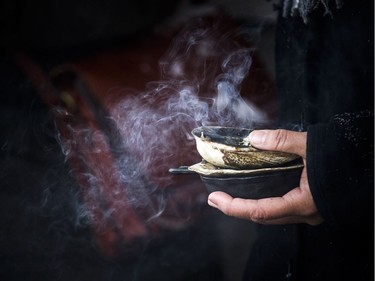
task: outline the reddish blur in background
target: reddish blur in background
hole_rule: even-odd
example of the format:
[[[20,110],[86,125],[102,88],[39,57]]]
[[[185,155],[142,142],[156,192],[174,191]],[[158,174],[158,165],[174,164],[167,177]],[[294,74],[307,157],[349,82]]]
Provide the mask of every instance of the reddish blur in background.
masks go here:
[[[223,71],[222,64],[228,54],[246,49],[250,55],[251,65],[247,75],[236,91],[253,106],[262,111],[265,117],[262,125],[272,126],[277,112],[273,75],[273,44],[274,14],[271,3],[263,1],[94,1],[44,1],[36,7],[32,2],[4,1],[1,5],[1,132],[1,196],[0,275],[2,280],[216,280],[239,280],[257,230],[252,223],[226,217],[208,206],[206,189],[197,175],[170,175],[168,168],[190,165],[200,161],[189,132],[204,120],[191,118],[191,112],[197,113],[197,106],[191,102],[201,98],[210,105],[216,96],[215,84]],[[221,120],[211,119],[221,125],[246,125],[231,119]],[[174,96],[189,92],[185,103],[172,103]],[[177,104],[179,109],[170,111]]]

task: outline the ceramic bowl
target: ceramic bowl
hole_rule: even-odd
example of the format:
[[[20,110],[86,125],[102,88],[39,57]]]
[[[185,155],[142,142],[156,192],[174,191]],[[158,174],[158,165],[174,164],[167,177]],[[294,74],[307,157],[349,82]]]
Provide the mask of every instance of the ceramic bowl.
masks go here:
[[[217,167],[237,169],[261,168],[274,167],[280,167],[295,160],[300,157],[297,155],[281,152],[260,150],[253,147],[250,144],[245,138],[249,135],[252,129],[230,127],[208,126],[203,126],[193,129],[192,134],[195,138],[197,151],[205,161],[212,164]]]

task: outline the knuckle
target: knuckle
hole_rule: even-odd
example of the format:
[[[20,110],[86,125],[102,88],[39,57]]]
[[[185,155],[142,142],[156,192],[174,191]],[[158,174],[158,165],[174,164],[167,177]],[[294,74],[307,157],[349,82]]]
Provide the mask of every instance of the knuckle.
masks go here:
[[[249,213],[249,217],[252,221],[257,222],[261,222],[265,221],[268,217],[267,214],[264,209],[260,208],[258,208]]]
[[[285,146],[287,140],[288,134],[287,130],[283,129],[278,129],[277,131],[276,129],[275,139],[274,137],[275,143],[275,148],[276,150],[283,149]]]

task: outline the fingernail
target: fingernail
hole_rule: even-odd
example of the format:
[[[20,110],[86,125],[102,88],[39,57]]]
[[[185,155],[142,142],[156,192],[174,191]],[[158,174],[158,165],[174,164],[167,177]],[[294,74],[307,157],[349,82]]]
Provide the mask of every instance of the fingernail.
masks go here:
[[[209,196],[208,199],[208,204],[212,207],[213,207],[217,208],[218,206],[217,202],[214,197],[213,199],[212,196]]]
[[[254,145],[258,145],[264,143],[265,135],[266,137],[266,132],[262,130],[255,130],[250,133],[249,138],[250,143]]]

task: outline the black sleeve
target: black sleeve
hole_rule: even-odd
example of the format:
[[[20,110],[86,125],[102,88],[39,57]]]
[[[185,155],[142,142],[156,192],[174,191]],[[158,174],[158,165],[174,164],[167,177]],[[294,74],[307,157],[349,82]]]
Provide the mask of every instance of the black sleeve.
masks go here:
[[[344,225],[350,223],[372,223],[373,215],[374,189],[373,179],[374,171],[373,149],[374,137],[374,120],[372,111],[363,111],[358,113],[347,113],[334,116],[329,123],[312,125],[308,127],[307,154],[307,170],[309,183],[311,191],[318,209],[327,222],[332,223],[337,226]]]

